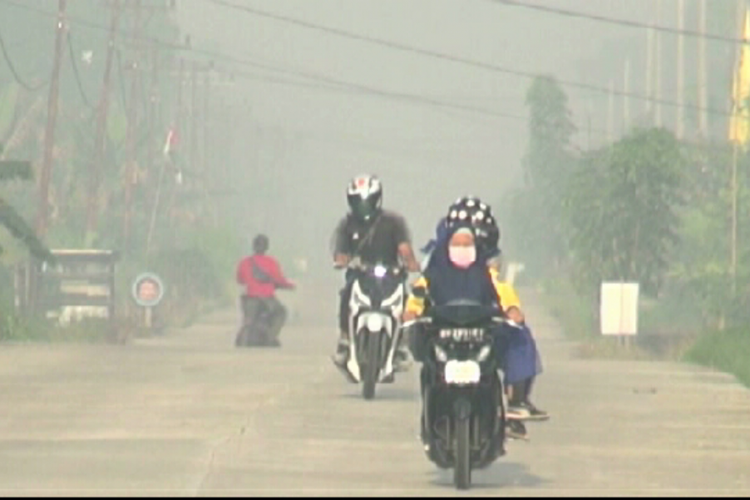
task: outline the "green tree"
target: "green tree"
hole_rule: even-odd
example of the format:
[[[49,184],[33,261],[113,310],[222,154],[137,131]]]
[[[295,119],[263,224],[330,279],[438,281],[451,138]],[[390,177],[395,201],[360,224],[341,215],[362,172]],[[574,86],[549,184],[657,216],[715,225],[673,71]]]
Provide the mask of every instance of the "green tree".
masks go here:
[[[662,129],[641,129],[634,131],[612,146],[589,156],[570,179],[565,203],[568,220],[566,226],[575,272],[580,276],[579,287],[589,293],[596,290],[601,280],[623,280],[639,282],[645,293],[656,294],[663,285],[675,252],[680,224],[678,209],[683,203],[683,171],[686,161],[680,144],[669,131]]]
[[[562,188],[576,160],[571,153],[571,138],[575,131],[568,105],[568,97],[552,76],[540,76],[534,80],[526,95],[526,104],[529,109],[529,142],[527,152],[523,160],[524,177],[526,186],[511,197],[510,217],[508,221],[511,227],[511,232],[517,240],[518,251],[522,253],[532,268],[542,271],[552,263],[558,268],[565,256],[564,240],[561,225]]]

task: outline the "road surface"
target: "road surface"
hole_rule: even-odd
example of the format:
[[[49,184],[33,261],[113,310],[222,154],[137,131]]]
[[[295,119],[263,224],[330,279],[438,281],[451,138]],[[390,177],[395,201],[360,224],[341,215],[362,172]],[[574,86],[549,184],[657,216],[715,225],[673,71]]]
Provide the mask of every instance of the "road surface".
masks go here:
[[[450,471],[439,471],[425,459],[418,438],[417,370],[401,376],[395,385],[380,387],[376,401],[362,401],[358,386],[348,384],[328,361],[335,340],[330,322],[310,315],[311,308],[285,330],[281,350],[235,350],[232,344],[237,319],[234,311],[215,312],[190,329],[173,331],[161,338],[139,340],[128,346],[35,345],[0,347],[0,495],[311,496],[453,496]],[[470,496],[544,496],[707,495],[744,496],[750,493],[750,393],[728,376],[675,363],[582,361],[572,356],[573,344],[563,340],[557,327],[528,291],[520,290],[544,355],[546,373],[539,379],[534,401],[553,415],[548,423],[529,424],[531,442],[509,442],[507,455],[488,470],[476,473]],[[333,318],[336,303],[323,300],[325,320]]]

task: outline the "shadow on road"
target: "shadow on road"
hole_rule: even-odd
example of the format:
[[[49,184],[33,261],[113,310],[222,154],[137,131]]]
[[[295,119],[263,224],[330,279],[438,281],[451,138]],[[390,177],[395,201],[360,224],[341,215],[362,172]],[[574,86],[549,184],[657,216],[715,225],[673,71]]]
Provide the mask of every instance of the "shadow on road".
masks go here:
[[[472,472],[472,488],[477,490],[501,488],[536,488],[550,483],[550,481],[533,474],[526,465],[504,461],[501,459],[487,469]],[[434,478],[429,482],[433,485],[448,488],[453,486],[453,470],[436,469],[427,473]]]
[[[379,400],[384,401],[418,401],[418,392],[410,389],[390,388],[388,385],[378,386],[373,403]],[[357,399],[361,400],[363,399],[361,386],[359,385],[351,384],[348,392],[338,395],[342,399],[349,399],[353,400]]]

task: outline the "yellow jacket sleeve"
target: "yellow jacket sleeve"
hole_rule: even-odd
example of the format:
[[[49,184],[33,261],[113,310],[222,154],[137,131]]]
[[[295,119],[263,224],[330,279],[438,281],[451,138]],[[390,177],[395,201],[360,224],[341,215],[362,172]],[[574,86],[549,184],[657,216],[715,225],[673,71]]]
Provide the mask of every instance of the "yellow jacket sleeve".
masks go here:
[[[412,290],[407,300],[405,310],[408,312],[412,312],[419,316],[423,314],[425,307],[425,302],[427,290],[427,279],[422,275],[412,286]]]
[[[521,305],[520,300],[515,290],[512,285],[501,280],[500,276],[497,270],[491,267],[490,272],[498,297],[502,309],[505,311],[513,307],[521,309]]]

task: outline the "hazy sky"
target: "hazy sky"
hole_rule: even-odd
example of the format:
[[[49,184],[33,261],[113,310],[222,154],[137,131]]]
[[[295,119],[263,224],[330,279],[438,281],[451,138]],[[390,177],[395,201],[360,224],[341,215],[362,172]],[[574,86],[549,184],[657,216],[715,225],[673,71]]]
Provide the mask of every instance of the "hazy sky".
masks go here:
[[[299,228],[316,240],[328,234],[345,209],[344,187],[350,177],[362,171],[380,174],[385,186],[385,205],[404,212],[420,242],[430,235],[436,221],[452,200],[471,192],[496,203],[509,185],[515,183],[527,140],[526,120],[499,118],[350,92],[335,92],[242,79],[232,91],[235,98],[245,98],[252,110],[237,128],[249,137],[261,129],[261,152],[270,187],[280,189],[281,197],[270,203],[285,222],[275,215],[273,234],[288,234],[278,226]],[[608,68],[592,72],[586,62],[602,58],[602,51],[625,45],[645,43],[645,31],[542,13],[483,0],[234,0],[238,3],[319,24],[530,73],[551,73],[561,78],[606,86],[609,78],[622,79],[621,75],[611,75]],[[198,46],[207,46],[243,58],[398,93],[412,94],[526,117],[523,96],[531,80],[382,47],[260,17],[199,0],[181,0],[179,9],[180,23]],[[653,0],[537,0],[533,3],[644,21]],[[592,123],[594,139],[600,141],[607,95],[568,88],[576,122],[585,129],[587,105],[599,112]],[[298,78],[244,67],[245,72],[285,78]],[[618,68],[623,54],[611,53],[613,64]],[[272,225],[268,217],[258,225]],[[636,79],[641,68],[632,68]],[[668,10],[677,2],[667,1]]]

